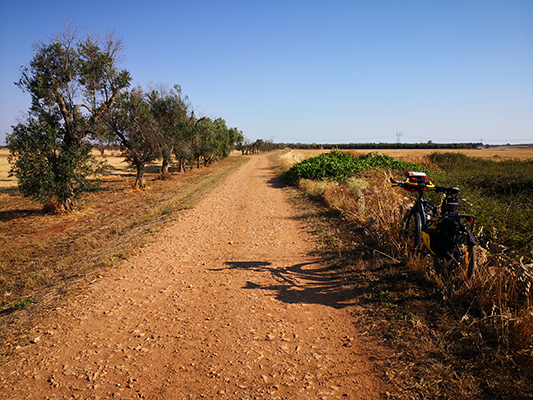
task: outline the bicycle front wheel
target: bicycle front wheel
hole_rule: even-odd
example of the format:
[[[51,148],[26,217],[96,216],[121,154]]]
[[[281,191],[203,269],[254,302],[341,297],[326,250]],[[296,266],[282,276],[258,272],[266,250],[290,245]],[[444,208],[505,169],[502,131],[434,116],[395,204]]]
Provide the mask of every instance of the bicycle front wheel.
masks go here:
[[[405,247],[409,250],[419,250],[421,245],[421,239],[422,225],[420,213],[415,210],[410,210],[405,216],[402,224],[402,228],[400,232],[400,243],[402,247]]]

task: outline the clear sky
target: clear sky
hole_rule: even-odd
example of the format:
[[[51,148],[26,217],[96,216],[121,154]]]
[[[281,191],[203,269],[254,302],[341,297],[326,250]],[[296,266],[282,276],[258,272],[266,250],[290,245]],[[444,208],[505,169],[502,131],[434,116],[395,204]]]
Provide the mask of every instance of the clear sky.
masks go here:
[[[179,84],[194,106],[197,115],[224,118],[230,127],[237,127],[250,139],[272,139],[276,142],[329,143],[375,142],[397,142],[396,132],[402,132],[401,142],[478,142],[497,144],[533,142],[533,0],[527,0],[262,0],[119,1],[0,0],[0,145],[23,111],[28,111],[31,97],[12,84],[20,78],[19,66],[28,64],[33,55],[32,44],[41,39],[46,40],[69,20],[75,25],[102,34],[111,30],[123,38],[126,48],[122,67],[130,71],[134,84],[146,87],[150,83]]]

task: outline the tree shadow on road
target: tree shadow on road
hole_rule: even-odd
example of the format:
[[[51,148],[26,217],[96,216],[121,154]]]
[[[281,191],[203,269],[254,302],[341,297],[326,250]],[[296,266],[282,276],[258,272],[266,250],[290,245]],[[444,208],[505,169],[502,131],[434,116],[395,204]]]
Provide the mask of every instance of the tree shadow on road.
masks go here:
[[[244,289],[263,290],[271,293],[279,300],[286,303],[297,303],[320,304],[336,308],[352,307],[356,302],[368,300],[370,294],[375,292],[380,282],[366,282],[363,289],[353,287],[353,270],[349,271],[352,275],[348,278],[346,267],[333,256],[328,254],[313,261],[293,265],[285,267],[281,267],[269,262],[253,261],[229,261],[225,263],[231,269],[241,269],[269,273],[278,283],[266,285],[247,280]]]

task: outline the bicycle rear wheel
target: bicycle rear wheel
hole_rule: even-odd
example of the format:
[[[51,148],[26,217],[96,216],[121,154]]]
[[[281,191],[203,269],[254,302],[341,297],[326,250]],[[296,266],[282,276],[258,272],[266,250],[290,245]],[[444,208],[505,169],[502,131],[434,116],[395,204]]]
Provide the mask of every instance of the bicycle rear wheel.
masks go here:
[[[470,279],[473,275],[477,265],[474,244],[464,239],[460,241],[460,243],[456,244],[451,252],[444,258],[434,258],[434,265],[435,271],[439,276],[448,275],[453,271],[457,269],[466,270],[467,278]]]
[[[407,248],[409,250],[419,250],[421,245],[421,239],[422,225],[420,213],[415,210],[411,210],[405,215],[400,232],[400,245]]]

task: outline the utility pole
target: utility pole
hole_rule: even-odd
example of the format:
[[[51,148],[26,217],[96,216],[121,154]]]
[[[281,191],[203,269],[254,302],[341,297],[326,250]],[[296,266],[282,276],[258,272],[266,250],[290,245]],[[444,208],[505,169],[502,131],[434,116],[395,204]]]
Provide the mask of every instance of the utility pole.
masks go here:
[[[396,132],[397,139],[397,143],[400,144],[400,139],[403,134],[402,132]]]

